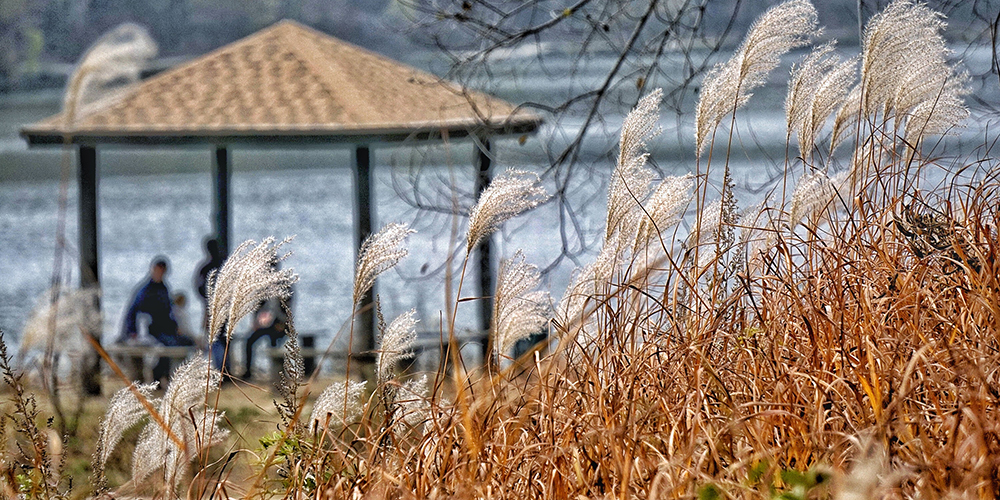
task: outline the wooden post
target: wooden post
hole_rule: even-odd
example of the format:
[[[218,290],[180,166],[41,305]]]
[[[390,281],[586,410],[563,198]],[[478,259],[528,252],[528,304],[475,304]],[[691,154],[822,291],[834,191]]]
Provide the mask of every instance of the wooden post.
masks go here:
[[[491,237],[487,236],[477,245],[479,272],[479,283],[480,329],[487,334],[482,339],[483,362],[488,363],[491,352],[489,331],[492,319],[494,284]],[[487,188],[492,180],[491,173],[491,145],[488,137],[480,136],[475,149],[475,164],[477,168],[476,187],[477,195]]]
[[[78,179],[79,195],[78,218],[79,216],[78,237],[80,284],[81,289],[100,287],[100,278],[98,256],[98,176],[96,150],[96,146],[80,146],[78,151],[79,159]],[[96,350],[87,348],[84,352],[81,368],[81,377],[82,389],[86,395],[101,395],[100,358]],[[99,293],[92,296],[98,311],[101,307]],[[100,342],[100,332],[91,332],[96,339]]]
[[[354,182],[355,194],[354,205],[355,257],[356,262],[362,242],[372,233],[372,222],[374,218],[374,209],[371,202],[373,197],[373,188],[371,178],[371,155],[369,145],[358,145],[354,152]],[[354,345],[351,346],[352,354],[357,355],[362,352],[375,349],[373,298],[375,292],[374,288],[360,299],[359,312],[355,322],[355,334]]]
[[[230,204],[229,189],[231,178],[231,160],[226,146],[216,145],[213,164],[213,229],[222,256],[228,256],[230,251],[229,239],[230,235]]]

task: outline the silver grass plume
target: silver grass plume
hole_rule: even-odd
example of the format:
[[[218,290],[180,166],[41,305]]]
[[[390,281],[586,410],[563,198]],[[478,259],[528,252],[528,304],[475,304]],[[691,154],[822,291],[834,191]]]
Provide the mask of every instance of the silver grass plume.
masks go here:
[[[523,254],[519,249],[512,258],[501,262],[495,295],[493,316],[494,354],[496,362],[510,350],[517,341],[543,330],[548,320],[551,300],[547,292],[534,290],[541,284],[540,274],[536,266],[526,263]]]
[[[41,348],[48,349],[50,344],[57,351],[79,354],[82,348],[81,331],[95,333],[99,332],[102,319],[97,300],[100,296],[100,289],[95,287],[72,290],[58,289],[58,297],[54,304],[52,298],[54,290],[47,290],[39,299],[23,329],[21,337],[21,353],[33,348]],[[54,321],[55,330],[50,328]]]
[[[648,245],[663,231],[679,223],[682,219],[685,211],[693,198],[694,179],[692,175],[688,174],[683,176],[675,176],[664,178],[644,205],[635,240],[634,252]]]
[[[392,378],[395,367],[398,362],[414,356],[413,345],[417,337],[415,326],[418,322],[414,308],[399,315],[387,326],[381,332],[380,348],[376,353],[377,381],[383,387]]]
[[[947,133],[969,117],[969,111],[960,96],[954,92],[943,93],[936,99],[930,99],[922,102],[913,107],[907,118],[904,133],[905,141],[912,146],[922,137],[930,135],[938,135]]]
[[[430,415],[430,403],[427,398],[428,393],[427,374],[419,377],[413,378],[404,383],[398,390],[397,408],[393,415],[393,426],[396,433],[404,433],[409,429],[414,429],[422,423],[426,422]]]
[[[105,484],[104,467],[125,431],[131,428],[148,416],[148,412],[132,390],[137,391],[151,403],[155,406],[159,403],[151,394],[158,384],[154,382],[149,384],[133,384],[118,391],[112,396],[108,403],[108,408],[102,420],[99,428],[97,445],[92,462],[95,480],[99,488]]]
[[[787,136],[789,140],[793,133],[800,134],[802,126],[808,113],[808,109],[814,92],[825,74],[830,71],[839,60],[838,56],[834,54],[837,41],[832,41],[823,45],[816,47],[804,58],[800,64],[793,64],[789,79],[784,106],[786,118]]]
[[[798,182],[792,194],[788,221],[789,229],[793,229],[805,218],[811,217],[815,214],[825,210],[835,198],[837,194],[837,190],[830,178],[823,171],[818,171],[803,175]]]
[[[855,78],[856,63],[854,59],[843,62],[834,54],[835,42],[831,42],[813,50],[800,65],[793,68],[785,103],[788,137],[794,132],[797,136],[800,155],[804,160],[808,160],[815,143],[816,135],[831,113],[841,106]]]
[[[366,387],[366,381],[346,381],[331,384],[321,393],[314,402],[310,418],[310,430],[314,424],[317,430],[323,429],[332,424],[345,426],[356,420],[362,412],[361,398]],[[344,403],[345,399],[347,401],[346,414]]]
[[[230,339],[236,323],[254,310],[259,303],[271,298],[283,299],[290,296],[292,284],[299,280],[293,269],[278,269],[273,264],[287,257],[287,254],[279,256],[277,252],[285,244],[289,242],[289,238],[275,244],[273,237],[267,237],[258,244],[252,240],[245,241],[227,259],[219,270],[209,275],[208,283],[209,297],[209,343],[225,325],[227,335]]]
[[[924,135],[944,133],[968,117],[968,111],[963,102],[963,96],[969,93],[967,73],[958,74],[946,59],[950,53],[941,32],[946,25],[942,14],[908,0],[896,0],[871,19],[866,27],[862,56],[863,105],[866,116],[882,111],[886,116],[895,118],[897,127],[906,119],[905,138],[911,145]]]
[[[612,241],[605,244],[601,251],[593,262],[576,270],[556,309],[556,319],[572,336],[585,329],[589,315],[586,306],[605,293],[615,271],[621,263],[622,254],[617,240],[617,236],[613,236]]]
[[[69,78],[64,98],[64,109],[67,125],[71,125],[79,108],[96,100],[115,88],[111,88],[123,81],[129,84],[137,82],[146,62],[157,54],[157,46],[145,28],[133,23],[124,23],[101,36],[85,53]]]
[[[368,236],[359,249],[352,296],[352,304],[356,307],[362,298],[373,286],[377,277],[385,271],[392,268],[403,258],[408,255],[408,250],[403,244],[406,237],[415,232],[408,225],[400,223],[391,223],[386,225],[379,231]]]
[[[830,141],[830,154],[832,155],[839,145],[849,138],[849,132],[854,129],[858,121],[861,111],[862,101],[862,83],[857,83],[851,89],[841,104],[835,116]]]
[[[896,475],[890,466],[890,459],[884,448],[873,439],[866,436],[848,436],[856,455],[849,471],[837,478],[833,498],[837,500],[861,500],[881,497]]]
[[[182,467],[201,451],[221,442],[228,436],[228,431],[219,427],[223,414],[205,406],[206,393],[218,390],[222,378],[220,373],[212,368],[207,358],[195,357],[177,368],[172,374],[169,385],[157,409],[163,420],[163,424],[184,441],[182,448],[169,438],[163,426],[155,422],[148,423],[143,430],[133,453],[133,480],[142,481],[157,469],[163,467],[163,477],[168,488],[174,488],[181,477]]]
[[[472,208],[469,215],[469,226],[467,236],[467,252],[471,251],[479,241],[496,231],[504,222],[542,204],[548,197],[546,190],[539,184],[540,180],[537,174],[521,170],[509,169],[492,180],[488,187],[481,193],[477,202]]]
[[[653,175],[651,171],[645,167],[649,154],[645,152],[647,141],[660,133],[659,121],[659,106],[662,99],[662,89],[657,89],[642,98],[624,120],[621,131],[619,158],[610,183],[608,197],[605,241],[609,240],[614,233],[621,232],[628,238],[635,229],[632,221],[628,220],[638,206],[648,195]]]
[[[809,107],[809,111],[798,135],[800,154],[805,158],[814,148],[820,130],[832,114],[843,106],[849,99],[852,85],[856,78],[857,56],[840,63],[825,75],[815,90]]]
[[[696,111],[696,154],[700,157],[708,143],[708,139],[723,117],[734,112],[748,101],[752,95],[751,91],[765,82],[767,74],[780,64],[780,57],[791,49],[807,44],[817,33],[818,18],[815,8],[808,0],[790,0],[771,8],[755,21],[739,49],[729,61],[715,66],[705,77]]]
[[[904,89],[916,83],[910,76],[916,75],[918,80],[930,80],[926,85],[931,86],[940,77],[947,78],[951,73],[944,60],[944,55],[947,51],[945,44],[939,33],[945,26],[941,15],[922,4],[916,4],[908,0],[895,0],[881,12],[873,16],[867,24],[864,34],[861,69],[864,92],[864,110],[867,115],[895,108],[897,112],[905,113],[908,106],[897,97],[901,93],[908,93]],[[943,70],[945,75],[934,75]],[[906,97],[902,97],[902,101],[911,100]],[[935,93],[942,87],[936,86]]]

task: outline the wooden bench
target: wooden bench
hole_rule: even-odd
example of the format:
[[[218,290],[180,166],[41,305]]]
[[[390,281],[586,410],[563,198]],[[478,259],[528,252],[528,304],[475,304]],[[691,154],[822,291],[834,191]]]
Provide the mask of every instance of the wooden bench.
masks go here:
[[[104,349],[119,366],[127,376],[134,380],[151,380],[152,365],[155,365],[155,361],[151,364],[146,362],[146,357],[151,357],[155,359],[162,357],[170,358],[172,369],[185,360],[201,352],[196,346],[184,346],[144,345],[110,344]]]

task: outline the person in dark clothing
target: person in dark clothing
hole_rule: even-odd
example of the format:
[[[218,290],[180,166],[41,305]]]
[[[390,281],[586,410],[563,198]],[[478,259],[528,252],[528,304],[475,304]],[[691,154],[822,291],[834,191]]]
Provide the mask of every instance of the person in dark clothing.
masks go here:
[[[291,294],[289,297],[284,299],[273,298],[260,302],[253,317],[252,332],[245,342],[245,369],[242,379],[249,381],[252,377],[253,345],[266,336],[270,341],[271,347],[276,347],[279,340],[286,336],[288,327],[291,308]],[[272,261],[271,265],[275,268],[279,265],[277,261]]]
[[[146,330],[150,336],[163,345],[168,346],[180,346],[193,345],[191,340],[178,335],[177,324],[172,311],[172,303],[169,291],[164,281],[168,268],[166,258],[158,257],[152,263],[148,280],[137,289],[124,318],[122,332],[118,342],[125,343],[138,341],[140,330]],[[169,375],[170,365],[170,357],[161,357],[153,370],[153,380],[160,380]],[[132,358],[133,368],[138,368],[138,376],[142,374],[142,358]]]
[[[271,347],[276,347],[281,339],[286,336],[287,322],[287,311],[285,301],[273,298],[262,303],[254,315],[253,324],[254,330],[247,339],[245,345],[245,356],[246,368],[242,378],[249,381],[252,377],[253,347],[261,338],[269,337]]]
[[[225,260],[225,256],[222,255],[217,240],[209,238],[205,242],[205,248],[207,255],[199,269],[195,277],[195,283],[197,290],[205,305],[203,319],[203,330],[207,329],[208,323],[208,277],[211,272],[220,269]]]
[[[205,306],[204,310],[202,328],[209,335],[217,335],[210,343],[210,349],[213,365],[223,373],[228,375],[230,362],[226,353],[229,348],[228,338],[224,335],[225,325],[222,326],[222,332],[207,332],[209,320],[209,302],[208,277],[214,271],[218,271],[223,265],[225,258],[216,239],[208,238],[205,242],[206,257],[195,276],[195,284]]]

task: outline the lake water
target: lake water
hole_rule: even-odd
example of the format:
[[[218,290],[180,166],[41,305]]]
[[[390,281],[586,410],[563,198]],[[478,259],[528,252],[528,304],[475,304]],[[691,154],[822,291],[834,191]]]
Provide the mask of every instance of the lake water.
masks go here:
[[[232,241],[295,235],[287,265],[299,273],[294,310],[299,331],[320,333],[320,345],[332,340],[347,321],[353,273],[352,190],[349,149],[313,147],[305,149],[233,149]],[[202,313],[192,281],[202,254],[202,239],[210,232],[211,202],[210,149],[205,148],[148,149],[100,148],[100,257],[105,339],[117,335],[123,310],[154,255],[166,254],[172,263],[167,285],[191,298],[189,315],[197,325]],[[471,144],[374,146],[377,226],[394,221],[411,223],[418,233],[409,240],[410,256],[377,283],[387,317],[416,307],[424,331],[437,331],[444,306],[444,263],[455,239],[452,217],[439,211],[414,208],[414,201],[447,207],[454,179],[455,195],[468,207],[473,188]],[[16,341],[28,316],[51,280],[58,214],[59,172],[62,153],[57,149],[28,150],[17,134],[20,127],[58,111],[59,91],[0,96],[0,327]],[[755,186],[778,169],[784,158],[784,117],[781,108],[787,66],[772,73],[772,81],[742,113],[733,164],[734,177],[741,186]],[[583,231],[594,238],[603,231],[604,189],[613,164],[605,152],[615,143],[624,110],[606,115],[585,141],[584,162],[593,167],[575,181],[573,195],[579,207]],[[549,204],[508,224],[496,239],[499,256],[510,257],[516,249],[523,249],[529,261],[545,266],[555,262],[562,249],[556,205]],[[663,115],[664,134],[651,145],[654,164],[664,176],[693,171],[692,112],[678,118],[672,114]],[[548,163],[545,154],[574,133],[580,121],[566,120],[520,145],[514,140],[497,141],[495,168],[520,167],[542,171]],[[512,101],[553,99],[560,91],[550,79],[529,73],[491,90]],[[76,193],[74,173],[70,183],[66,233],[68,244],[64,265],[76,285]],[[575,263],[565,258],[546,275],[546,285],[558,301]],[[947,152],[969,151],[983,141],[982,129],[971,129],[947,141]],[[476,309],[467,303],[460,308],[459,327],[476,327]],[[969,58],[970,71],[989,67],[988,50]],[[738,194],[745,206],[760,195],[742,189]],[[979,90],[976,96],[997,103],[996,90]],[[463,239],[464,219],[459,221],[459,240]],[[466,282],[476,283],[474,272]],[[462,295],[473,295],[473,286]]]

